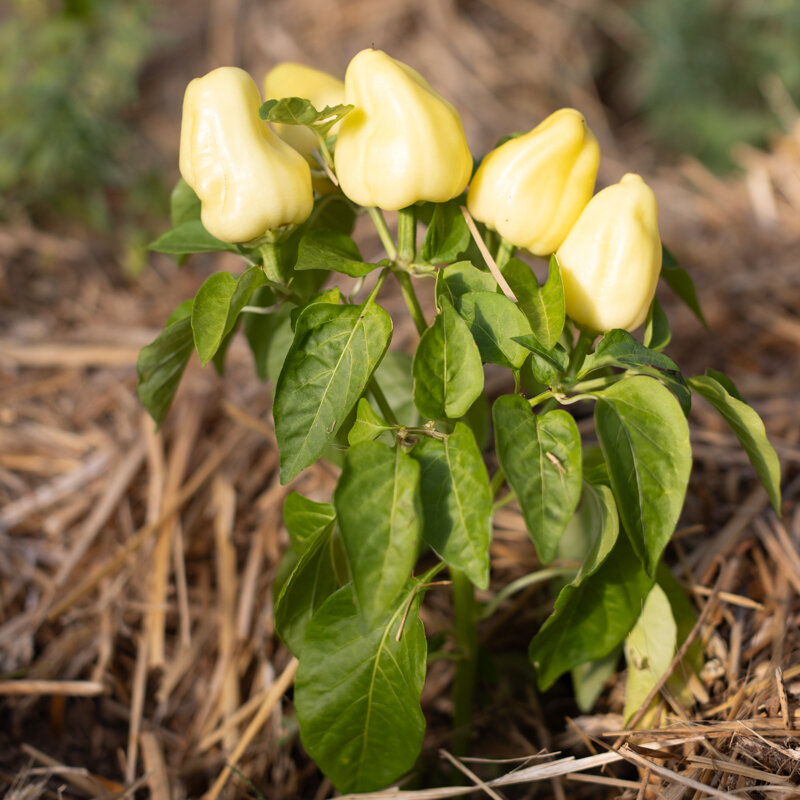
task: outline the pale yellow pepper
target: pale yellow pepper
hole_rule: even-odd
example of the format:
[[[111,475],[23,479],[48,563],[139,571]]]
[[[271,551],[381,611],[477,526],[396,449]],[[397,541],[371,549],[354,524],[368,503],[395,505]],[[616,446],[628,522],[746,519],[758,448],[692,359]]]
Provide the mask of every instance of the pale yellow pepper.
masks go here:
[[[310,169],[304,158],[278,137],[258,115],[261,99],[258,88],[250,75],[239,68],[221,67],[189,83],[184,96],[179,163],[181,175],[200,197],[202,223],[211,234],[226,242],[247,242],[258,238],[270,230],[304,222],[311,213],[313,202]]]
[[[604,189],[595,195],[583,211],[556,254],[561,268],[567,315],[576,322],[596,332],[602,332],[617,328],[632,331],[644,322],[655,293],[662,262],[662,250],[657,221],[657,202],[653,192],[639,175],[628,173],[618,183]]]
[[[489,153],[483,160],[471,182],[467,204],[472,216],[498,232],[506,240],[537,255],[548,256],[559,247],[577,218],[592,196],[599,162],[599,149],[597,140],[580,113],[574,109],[564,108],[552,114],[529,133],[511,139]]]
[[[265,99],[280,99],[288,97],[298,97],[308,99],[318,111],[323,111],[326,106],[336,106],[344,103],[344,82],[327,73],[301,64],[283,61],[266,74],[263,85]],[[313,167],[317,163],[312,154],[318,147],[317,138],[313,132],[303,125],[292,125],[273,123],[273,127],[280,137],[306,158]],[[340,123],[336,123],[331,130],[331,134],[337,134]]]
[[[398,210],[420,201],[444,202],[460,194],[467,185],[473,164],[460,117],[454,107],[436,92],[416,71],[379,50],[369,49],[359,52],[351,61],[345,74],[345,102],[355,107],[342,121],[335,149],[336,173],[343,192],[357,204],[389,210]]]

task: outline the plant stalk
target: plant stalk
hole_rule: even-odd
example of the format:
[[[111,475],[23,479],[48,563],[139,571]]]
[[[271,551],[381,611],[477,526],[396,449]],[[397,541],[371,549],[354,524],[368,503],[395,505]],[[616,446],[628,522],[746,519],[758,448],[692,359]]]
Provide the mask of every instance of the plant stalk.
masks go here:
[[[411,277],[407,272],[398,270],[395,274],[400,286],[401,292],[411,315],[420,336],[428,327],[424,314],[412,284]]]
[[[472,715],[477,669],[477,608],[472,584],[465,574],[459,570],[450,568],[455,612],[455,624],[456,644],[459,658],[456,663],[453,687],[454,727],[452,745],[453,754],[458,757],[468,754],[471,735]]]
[[[371,218],[381,241],[391,262],[397,260],[397,251],[385,220],[380,209],[373,207],[368,207],[367,211]]]
[[[398,210],[398,258],[405,265],[412,264],[416,258],[416,249],[417,219],[416,208],[414,205]]]

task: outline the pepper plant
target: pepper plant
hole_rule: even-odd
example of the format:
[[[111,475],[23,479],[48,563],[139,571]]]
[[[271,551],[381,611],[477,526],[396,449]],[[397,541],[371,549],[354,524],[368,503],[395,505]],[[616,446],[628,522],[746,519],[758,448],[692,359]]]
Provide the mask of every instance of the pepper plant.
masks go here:
[[[694,392],[715,406],[739,437],[776,510],[780,507],[778,460],[759,418],[724,375],[714,371],[688,379],[663,351],[670,340],[669,323],[654,294],[659,276],[702,318],[691,279],[661,247],[655,195],[639,176],[630,174],[592,197],[599,158],[598,144],[579,112],[563,108],[527,134],[504,141],[475,170],[458,113],[420,75],[378,50],[365,50],[352,60],[343,85],[308,68],[285,64],[267,80],[270,94],[279,95],[262,104],[255,82],[240,69],[222,68],[192,82],[186,92],[181,139],[181,179],[172,196],[173,227],[152,248],[184,259],[190,253],[226,250],[243,256],[242,272],[214,274],[174,313],[157,339],[142,350],[138,365],[140,398],[160,425],[193,350],[222,373],[228,343],[241,327],[251,347],[258,377],[275,381],[273,412],[283,484],[324,457],[342,468],[332,498],[320,503],[292,491],[285,500],[284,518],[291,545],[275,597],[275,629],[299,661],[294,697],[302,742],[340,792],[380,789],[413,768],[426,726],[419,702],[426,674],[427,644],[419,609],[433,583],[451,586],[455,611],[453,700],[457,750],[466,747],[476,670],[476,620],[520,587],[558,576],[562,583],[553,609],[528,646],[540,690],[571,672],[579,704],[590,707],[597,695],[596,676],[612,673],[623,649],[629,662],[627,718],[640,706],[692,626],[691,605],[661,559],[682,511],[692,460],[687,416]],[[492,512],[509,501],[517,502],[543,568],[499,592],[495,601],[479,612],[474,591],[489,588]],[[413,355],[390,348],[394,322],[379,300],[381,289],[395,281],[420,336]],[[365,262],[351,236],[356,215],[370,215],[387,255],[376,263]],[[485,364],[508,370],[508,389],[499,397],[485,396]],[[592,408],[595,434],[584,441],[572,411]],[[549,257],[548,277],[540,284],[524,252]],[[434,318],[425,315],[416,291],[432,293]],[[395,239],[383,212],[397,212]],[[270,127],[271,123],[301,150],[296,152]],[[685,667],[697,667],[697,652],[689,651]]]

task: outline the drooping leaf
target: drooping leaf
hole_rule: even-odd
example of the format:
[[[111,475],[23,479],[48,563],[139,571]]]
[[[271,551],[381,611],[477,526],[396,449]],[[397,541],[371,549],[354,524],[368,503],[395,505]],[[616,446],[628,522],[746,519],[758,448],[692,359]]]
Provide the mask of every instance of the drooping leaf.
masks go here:
[[[369,625],[381,618],[394,604],[399,594],[408,581],[417,556],[421,525],[421,510],[419,488],[419,464],[398,447],[391,448],[381,443],[369,441],[352,446],[346,453],[342,472],[334,494],[334,502],[360,613]]]
[[[362,397],[358,402],[356,419],[348,434],[348,443],[352,446],[364,442],[373,441],[383,433],[393,430],[393,426],[389,424],[374,411],[367,399]]]
[[[533,335],[545,351],[553,350],[565,326],[565,302],[560,270],[555,255],[550,258],[548,277],[544,285],[540,287],[531,267],[519,259],[511,258],[504,267],[502,271],[516,297],[520,307],[530,323]]]
[[[537,672],[537,682],[540,690],[546,690],[563,673],[579,665],[605,657],[619,645],[630,630],[639,615],[642,602],[653,582],[643,569],[641,562],[633,551],[626,536],[618,536],[612,552],[595,571],[585,576],[581,575],[559,592],[553,612],[530,643],[529,656]]]
[[[171,223],[174,229],[183,223],[200,218],[201,210],[201,203],[199,198],[193,189],[187,183],[181,176],[178,180],[170,196],[170,213]]]
[[[429,419],[453,419],[463,416],[482,391],[484,379],[479,351],[466,324],[456,312],[446,297],[441,297],[441,310],[432,324],[422,335],[414,357],[412,370],[414,379],[413,397],[415,405],[423,417]]]
[[[503,295],[495,292],[477,291],[465,293],[456,299],[455,306],[459,314],[465,321],[480,351],[482,361],[516,369],[520,368],[527,357],[527,350],[514,339],[531,334],[530,324],[517,305]]]
[[[266,280],[263,270],[258,267],[251,267],[238,277],[222,272],[211,275],[198,290],[192,308],[191,322],[195,345],[202,364],[206,364],[215,354],[226,336],[233,328],[242,309],[248,302],[255,289],[262,285]]]
[[[708,401],[724,418],[743,446],[762,484],[766,490],[775,511],[780,514],[781,499],[780,482],[780,464],[776,451],[767,438],[763,422],[755,410],[731,394],[717,378],[708,375],[689,378],[689,386]]]
[[[643,339],[643,344],[648,348],[659,352],[668,346],[671,340],[671,330],[668,319],[657,298],[654,296],[645,324]]]
[[[493,415],[497,456],[509,484],[516,494],[529,533],[535,544],[540,560],[544,563],[551,561],[555,555],[558,542],[580,499],[582,480],[581,437],[573,417],[563,410],[558,409],[539,415],[533,413],[528,402],[519,395],[503,395],[493,405]]]
[[[663,247],[663,256],[661,277],[687,306],[704,326],[708,327],[700,306],[693,281],[689,273],[678,265],[677,261],[667,248]]]
[[[674,396],[659,381],[643,376],[622,379],[608,388],[596,393],[595,424],[622,522],[636,552],[645,564],[650,575],[654,575],[659,558],[673,532],[682,508],[692,463],[688,424]]]
[[[203,252],[216,252],[221,251],[240,252],[236,245],[220,240],[210,234],[204,227],[200,219],[189,219],[166,232],[149,245],[149,249],[170,255],[179,256]]]
[[[471,430],[464,423],[458,422],[451,434],[444,439],[423,438],[410,453],[421,464],[420,485],[423,510],[423,538],[440,556],[446,563],[464,572],[476,587],[485,589],[488,584],[490,531],[492,504],[487,471]]]
[[[137,373],[138,377],[137,392],[142,403],[159,427],[162,423],[170,407],[184,371],[193,350],[193,341],[190,321],[191,303],[184,302],[173,313],[167,325],[153,342],[141,349],[137,361]]]
[[[465,219],[461,211],[461,201],[456,199],[444,203],[436,204],[434,208],[432,217],[427,229],[421,252],[422,258],[425,262],[436,264],[452,262],[462,253],[466,250],[470,242],[470,233]]]
[[[615,329],[605,334],[597,344],[594,353],[587,356],[578,376],[579,379],[598,369],[609,366],[632,370],[654,377],[662,382],[675,393],[685,414],[689,412],[691,404],[691,394],[678,367],[673,360],[661,353],[646,347],[625,330]]]
[[[365,263],[355,243],[348,235],[337,231],[323,228],[317,228],[305,234],[300,241],[295,269],[299,271],[312,270],[325,270],[334,271],[354,277],[361,277],[378,268],[379,264]]]
[[[638,620],[626,638],[624,648],[628,671],[623,719],[623,723],[627,725],[669,666],[675,653],[677,630],[668,598],[659,585],[655,584],[648,594]]]
[[[320,532],[328,528],[332,528],[336,518],[336,513],[332,503],[318,503],[307,498],[293,490],[286,498],[283,507],[283,517],[292,546],[298,554],[302,554],[310,541],[316,537]]]
[[[294,698],[303,745],[340,793],[372,791],[383,788],[412,768],[421,747],[425,723],[419,704],[425,676],[427,648],[423,626],[418,617],[419,598],[416,582],[400,599],[393,610],[375,624],[368,626],[359,614],[349,584],[333,594],[316,613],[306,630],[303,652],[296,678]]]
[[[315,303],[306,308],[297,321],[294,340],[285,360],[276,388],[273,411],[281,464],[281,482],[286,483],[315,461],[333,438],[364,391],[372,373],[388,347],[392,332],[391,318],[383,309],[373,303],[359,306],[343,306]]]

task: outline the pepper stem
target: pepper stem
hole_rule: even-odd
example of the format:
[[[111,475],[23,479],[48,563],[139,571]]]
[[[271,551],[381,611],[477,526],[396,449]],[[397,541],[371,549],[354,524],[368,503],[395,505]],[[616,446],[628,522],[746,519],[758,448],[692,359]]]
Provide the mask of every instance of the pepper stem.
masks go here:
[[[412,205],[398,211],[398,256],[400,260],[405,266],[413,263],[416,257],[416,227],[417,220],[416,207]]]
[[[420,336],[428,327],[425,317],[412,283],[410,275],[406,271],[397,270],[395,274],[405,301]]]

